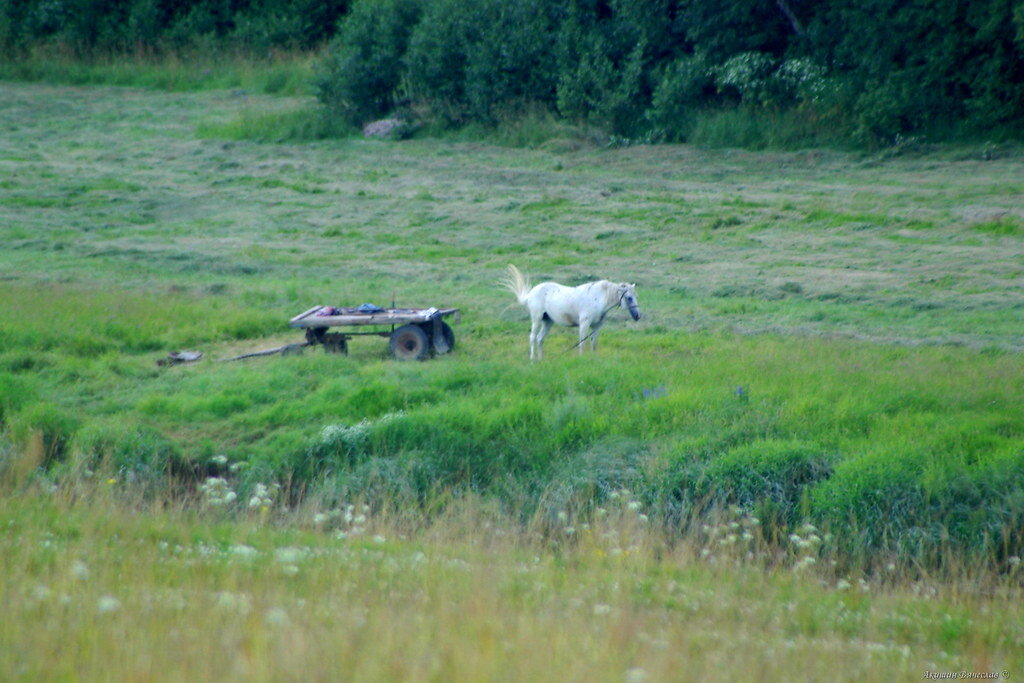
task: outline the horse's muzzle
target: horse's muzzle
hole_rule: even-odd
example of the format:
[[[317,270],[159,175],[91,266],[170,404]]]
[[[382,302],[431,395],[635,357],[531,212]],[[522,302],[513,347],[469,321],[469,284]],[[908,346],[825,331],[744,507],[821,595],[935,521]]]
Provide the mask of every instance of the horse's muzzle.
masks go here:
[[[635,306],[630,306],[629,311],[634,321],[638,321],[641,316],[639,309]]]

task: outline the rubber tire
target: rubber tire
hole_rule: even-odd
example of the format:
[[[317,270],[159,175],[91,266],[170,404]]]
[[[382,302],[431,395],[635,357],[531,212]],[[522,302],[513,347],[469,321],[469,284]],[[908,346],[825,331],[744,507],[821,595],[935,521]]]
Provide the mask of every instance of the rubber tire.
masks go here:
[[[440,326],[442,334],[449,348],[448,354],[455,348],[455,337],[453,329],[446,323],[442,321]],[[431,341],[431,348],[433,348],[433,323],[425,323],[423,327]]]
[[[425,359],[429,354],[430,344],[428,336],[420,326],[413,324],[407,324],[393,331],[390,336],[389,347],[391,354],[395,359],[405,361]]]

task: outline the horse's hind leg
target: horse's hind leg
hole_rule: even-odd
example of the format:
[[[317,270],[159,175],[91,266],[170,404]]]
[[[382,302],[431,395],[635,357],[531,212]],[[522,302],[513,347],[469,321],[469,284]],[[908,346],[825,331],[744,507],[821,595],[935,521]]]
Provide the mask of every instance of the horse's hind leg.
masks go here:
[[[542,359],[543,355],[543,343],[553,324],[550,318],[542,318],[541,325],[537,335],[537,345],[538,359]]]
[[[535,349],[539,349],[543,339],[540,335],[540,331],[542,328],[542,322],[540,318],[532,318],[531,325],[531,329],[529,337],[530,345],[530,360],[535,360]]]

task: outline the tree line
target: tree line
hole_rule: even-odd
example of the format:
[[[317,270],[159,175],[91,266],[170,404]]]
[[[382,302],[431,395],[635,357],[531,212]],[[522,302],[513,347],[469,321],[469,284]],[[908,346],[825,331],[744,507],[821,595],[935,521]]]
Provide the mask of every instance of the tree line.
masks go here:
[[[729,113],[737,123],[757,117],[815,135],[823,132],[868,144],[890,144],[912,137],[1018,137],[1024,117],[1024,3],[1020,0],[576,0],[7,0],[0,8],[0,44],[7,53],[41,43],[59,43],[76,52],[238,45],[251,49],[326,47],[315,76],[318,97],[332,114],[355,125],[396,112],[454,126],[470,122],[493,124],[538,108],[567,121],[595,126],[627,140],[684,141],[711,116]]]

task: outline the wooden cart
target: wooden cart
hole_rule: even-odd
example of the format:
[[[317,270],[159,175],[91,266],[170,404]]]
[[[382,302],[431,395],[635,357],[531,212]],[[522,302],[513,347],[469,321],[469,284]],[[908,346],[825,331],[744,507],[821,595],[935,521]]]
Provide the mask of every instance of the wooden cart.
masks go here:
[[[326,352],[348,354],[348,339],[354,336],[371,335],[389,337],[390,353],[398,360],[419,360],[425,358],[432,352],[439,355],[447,353],[453,349],[455,341],[452,329],[443,319],[453,315],[453,321],[458,322],[461,316],[458,308],[396,308],[368,311],[365,307],[355,308],[339,308],[321,305],[314,307],[291,319],[289,326],[306,330],[307,343],[323,345]],[[354,328],[374,325],[377,329],[360,331],[328,332],[331,327]]]

